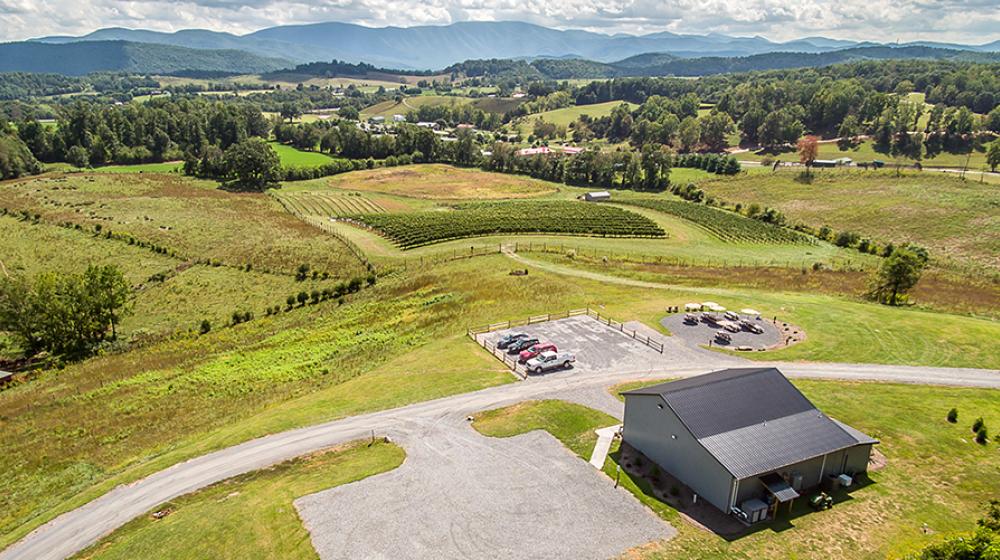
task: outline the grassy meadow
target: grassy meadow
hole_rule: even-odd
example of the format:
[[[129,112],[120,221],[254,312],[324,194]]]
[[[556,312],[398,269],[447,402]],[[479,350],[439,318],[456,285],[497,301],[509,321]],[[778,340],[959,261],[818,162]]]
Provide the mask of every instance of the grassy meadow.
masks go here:
[[[797,380],[793,382],[822,411],[881,440],[876,450],[887,458],[887,466],[870,474],[873,484],[852,490],[847,496],[839,496],[833,509],[815,513],[801,500],[791,516],[730,542],[688,521],[682,512],[652,496],[647,482],[622,471],[622,486],[680,531],[674,539],[629,551],[629,558],[761,558],[784,557],[794,550],[794,558],[900,558],[931,542],[973,529],[987,497],[1000,494],[1000,479],[993,475],[1000,466],[996,443],[974,444],[969,426],[974,418],[981,415],[989,425],[1000,424],[1000,402],[990,390],[941,388],[873,383]],[[486,436],[507,437],[538,429],[548,431],[584,460],[588,460],[596,440],[594,429],[619,423],[615,418],[580,405],[558,401],[534,401],[477,414],[473,426]],[[617,441],[603,470],[612,480],[616,476]],[[951,407],[959,408],[959,422],[950,425],[944,418]],[[612,388],[614,394],[652,382],[628,384]]]
[[[563,185],[522,176],[487,172],[468,168],[460,168],[442,164],[421,164],[408,166],[391,167],[351,172],[313,181],[309,185],[321,185],[327,188],[353,190],[368,193],[377,193],[418,199],[441,200],[487,200],[535,197],[556,193],[563,189]]]
[[[361,119],[366,120],[379,116],[391,121],[393,115],[398,114],[405,115],[411,111],[415,111],[424,106],[436,107],[441,106],[456,106],[473,102],[472,98],[455,95],[429,95],[406,96],[399,102],[392,100],[382,102],[364,109],[361,113]]]
[[[885,162],[887,166],[895,165],[897,161],[905,165],[912,165],[914,160],[907,158],[896,158],[890,154],[876,151],[871,141],[863,141],[856,146],[845,150],[840,149],[836,142],[823,142],[819,144],[818,159],[835,159],[847,156],[856,162],[871,162],[877,160]],[[958,168],[967,168],[973,171],[983,170],[986,166],[985,151],[973,150],[967,153],[958,153],[942,152],[932,157],[925,157],[920,160],[921,165],[927,167]],[[737,154],[738,159],[748,161],[760,161],[766,158],[772,160],[779,160],[787,162],[799,162],[798,154],[793,151],[777,154],[762,154],[747,152]]]
[[[530,114],[520,118],[516,125],[521,134],[526,137],[532,133],[535,121],[539,118],[546,122],[565,127],[579,119],[581,115],[587,115],[593,118],[599,118],[610,115],[614,108],[624,103],[632,111],[638,108],[638,104],[618,101],[609,102],[587,105],[576,105],[543,112]]]
[[[167,516],[157,520],[150,515],[135,519],[73,558],[107,560],[146,557],[177,559],[196,557],[211,558],[258,558],[313,559],[317,557],[309,536],[292,504],[297,498],[391,470],[401,465],[406,455],[401,447],[380,441],[372,445],[357,441],[223,481],[160,506],[157,511],[171,511]]]
[[[350,277],[364,270],[358,261],[341,242],[288,214],[279,203],[265,194],[228,192],[218,189],[215,183],[169,174],[107,174],[73,173],[48,175],[0,183],[0,207],[37,214],[46,223],[79,225],[85,231],[117,234],[164,248],[169,253],[186,262],[206,262],[267,272],[293,274],[300,264],[307,263],[314,269],[334,277]]]
[[[268,433],[509,382],[514,379],[502,365],[463,336],[469,325],[587,306],[622,320],[638,319],[654,325],[666,306],[710,298],[732,308],[750,305],[804,327],[809,339],[790,349],[760,355],[769,359],[857,361],[986,367],[996,367],[1000,360],[992,342],[1000,333],[995,321],[877,306],[839,297],[810,294],[777,294],[766,290],[672,287],[657,290],[552,273],[534,267],[526,278],[507,274],[518,265],[500,255],[463,260],[388,277],[339,306],[334,302],[311,305],[204,335],[186,335],[121,354],[111,354],[40,374],[36,379],[0,393],[0,468],[7,474],[0,484],[0,547],[55,515],[124,483],[182,460]]]
[[[816,227],[826,224],[838,231],[853,231],[881,242],[911,242],[928,248],[934,258],[943,261],[951,260],[973,264],[996,271],[1000,269],[1000,214],[984,210],[1000,206],[1000,193],[995,185],[982,184],[936,173],[905,172],[897,177],[895,171],[868,171],[849,169],[817,169],[810,180],[802,180],[799,170],[786,169],[775,173],[764,172],[698,182],[699,186],[709,194],[731,202],[755,203],[780,209],[791,223],[801,222]]]
[[[316,151],[305,151],[297,149],[291,146],[275,142],[269,142],[269,144],[279,157],[282,166],[290,168],[306,168],[319,167],[334,162],[336,159],[327,154]]]

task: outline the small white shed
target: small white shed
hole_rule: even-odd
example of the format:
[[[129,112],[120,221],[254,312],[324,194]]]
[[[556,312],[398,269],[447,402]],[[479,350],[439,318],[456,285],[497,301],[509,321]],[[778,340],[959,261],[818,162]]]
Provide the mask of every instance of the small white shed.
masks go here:
[[[596,191],[584,194],[584,200],[592,202],[607,201],[611,199],[611,194],[607,191]]]

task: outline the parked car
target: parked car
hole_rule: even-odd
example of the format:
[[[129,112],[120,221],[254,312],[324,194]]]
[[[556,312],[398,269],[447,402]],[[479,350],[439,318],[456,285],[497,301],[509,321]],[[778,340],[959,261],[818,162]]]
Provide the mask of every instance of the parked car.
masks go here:
[[[529,335],[525,333],[510,333],[505,335],[500,338],[497,344],[497,348],[502,349],[506,348],[516,341],[523,339],[528,337]]]
[[[741,328],[740,324],[736,322],[732,321],[725,321],[719,324],[727,331],[732,333],[736,333],[740,332]]]
[[[683,320],[684,324],[694,325],[698,324],[699,320],[697,315],[690,313],[686,313]]]
[[[718,342],[725,343],[727,344],[732,342],[732,338],[729,332],[724,330],[720,330],[715,333],[715,340]]]
[[[563,352],[543,352],[538,356],[528,361],[526,365],[528,372],[539,374],[543,372],[558,368],[568,368],[571,364],[575,362],[575,355]]]
[[[538,338],[522,338],[510,344],[507,349],[507,354],[519,354],[520,352],[529,348],[540,342]]]
[[[558,350],[555,344],[549,343],[538,343],[520,352],[519,359],[519,363],[526,363],[527,361],[536,357],[543,352],[557,352]]]
[[[761,334],[765,331],[760,325],[752,321],[748,320],[743,320],[740,324],[743,329],[749,332],[756,334]]]
[[[740,320],[740,316],[735,312],[731,311],[726,311],[724,314],[724,318],[727,320],[734,321],[738,321]]]
[[[701,321],[708,323],[717,324],[719,320],[719,316],[715,313],[709,312],[703,312],[701,315]]]

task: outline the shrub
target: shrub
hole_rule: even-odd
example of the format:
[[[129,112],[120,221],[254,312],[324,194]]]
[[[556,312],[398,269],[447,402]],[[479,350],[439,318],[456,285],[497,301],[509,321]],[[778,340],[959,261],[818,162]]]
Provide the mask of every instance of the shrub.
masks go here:
[[[290,308],[294,306],[296,302],[296,296],[292,295],[289,295],[286,299],[286,303],[288,308]]]
[[[313,290],[310,295],[311,303],[315,304],[319,303],[320,299],[320,292],[317,290]]]
[[[199,330],[200,334],[206,334],[211,331],[211,323],[207,319],[203,319],[200,324]]]
[[[957,408],[951,408],[947,414],[947,418],[948,422],[952,423],[956,423],[958,418],[958,413]]]
[[[297,270],[296,277],[295,277],[297,281],[302,281],[306,280],[309,274],[310,268],[309,264],[300,264]]]
[[[309,296],[306,291],[301,291],[296,297],[297,302],[301,305],[305,305],[306,301],[308,300]]]
[[[985,425],[984,421],[982,417],[979,417],[973,422],[972,427],[972,432],[976,433]]]
[[[978,444],[985,445],[989,441],[987,427],[984,425],[977,430],[975,440]]]

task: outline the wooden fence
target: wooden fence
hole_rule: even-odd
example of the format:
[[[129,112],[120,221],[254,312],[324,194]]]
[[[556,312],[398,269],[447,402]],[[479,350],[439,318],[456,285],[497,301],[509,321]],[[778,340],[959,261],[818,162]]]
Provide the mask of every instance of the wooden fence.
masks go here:
[[[512,328],[562,319],[575,316],[587,315],[601,323],[628,336],[662,354],[664,350],[664,345],[646,335],[640,334],[636,330],[626,328],[623,323],[602,315],[598,312],[589,308],[585,308],[549,314],[531,316],[521,319],[515,319],[497,323],[467,328],[467,335],[488,350],[494,351],[496,346],[491,349],[485,339],[480,340],[479,335],[499,330],[507,330]],[[516,371],[516,359],[512,365],[507,365]]]

